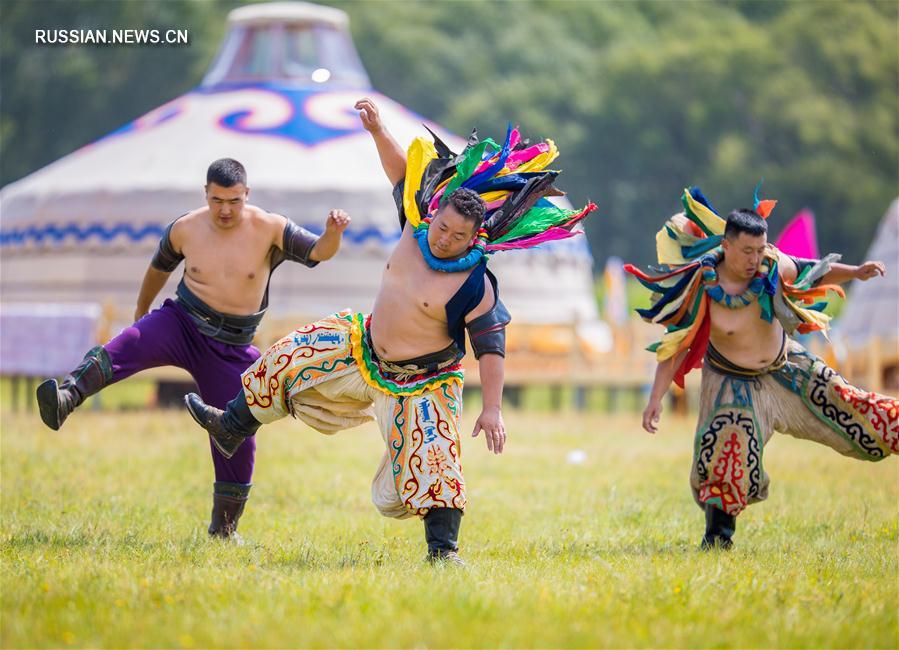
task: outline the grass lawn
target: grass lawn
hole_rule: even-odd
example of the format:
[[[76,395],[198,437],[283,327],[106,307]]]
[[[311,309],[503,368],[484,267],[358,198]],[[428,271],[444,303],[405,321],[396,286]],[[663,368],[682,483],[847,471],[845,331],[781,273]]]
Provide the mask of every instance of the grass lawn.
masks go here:
[[[2,413],[1,641],[3,647],[599,647],[897,647],[899,643],[899,507],[897,501],[899,466],[894,458],[876,464],[850,460],[810,443],[777,436],[766,451],[765,466],[772,478],[771,497],[740,516],[734,552],[703,554],[697,551],[704,521],[687,488],[693,423],[669,417],[656,437],[641,432],[637,416],[506,413],[511,440],[503,457],[489,455],[482,439],[463,441],[470,506],[462,524],[462,551],[469,569],[433,568],[425,565],[422,525],[416,520],[394,521],[380,517],[369,502],[369,483],[383,451],[378,431],[370,425],[327,438],[294,421],[283,421],[260,431],[254,491],[241,524],[242,546],[206,539],[213,476],[205,437],[184,412],[109,412],[86,409],[73,415],[61,432],[46,431],[34,414]],[[566,460],[574,449],[587,454],[580,464]],[[477,414],[470,404],[465,419],[468,428]]]

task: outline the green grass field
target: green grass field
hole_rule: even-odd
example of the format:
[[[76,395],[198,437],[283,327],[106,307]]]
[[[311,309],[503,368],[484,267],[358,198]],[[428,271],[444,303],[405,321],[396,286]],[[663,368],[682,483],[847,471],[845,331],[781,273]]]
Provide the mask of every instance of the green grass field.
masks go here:
[[[369,483],[383,450],[378,431],[369,426],[327,438],[291,420],[261,430],[254,491],[241,524],[242,546],[206,539],[212,477],[206,439],[183,412],[106,412],[87,409],[74,415],[59,434],[44,429],[33,414],[2,414],[2,647],[660,647],[897,647],[899,643],[899,515],[896,458],[876,464],[853,461],[812,444],[778,436],[766,450],[765,465],[772,478],[771,498],[740,517],[734,552],[703,554],[697,551],[703,523],[687,487],[692,423],[669,418],[656,438],[641,432],[636,416],[506,413],[511,441],[503,457],[488,454],[482,439],[464,441],[464,456],[470,503],[461,533],[467,570],[426,566],[421,523],[382,519],[368,501]],[[575,448],[587,453],[583,464],[568,464],[566,456]],[[466,427],[477,413],[469,404]]]

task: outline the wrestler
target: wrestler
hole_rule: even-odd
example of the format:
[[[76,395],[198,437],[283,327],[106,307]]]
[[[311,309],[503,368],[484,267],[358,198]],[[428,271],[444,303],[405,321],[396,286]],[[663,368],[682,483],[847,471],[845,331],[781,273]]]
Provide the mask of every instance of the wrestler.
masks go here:
[[[467,499],[461,460],[462,369],[466,331],[478,362],[483,392],[483,406],[472,435],[484,431],[488,450],[502,454],[507,437],[501,413],[505,331],[510,315],[500,300],[497,281],[487,268],[485,254],[506,248],[521,248],[552,239],[572,236],[571,229],[592,207],[580,212],[559,209],[541,197],[551,193],[557,173],[543,170],[558,154],[551,142],[528,146],[511,127],[502,148],[489,139],[479,143],[474,135],[463,153],[456,156],[437,137],[433,143],[417,138],[406,156],[381,122],[376,104],[365,98],[356,103],[364,126],[374,139],[384,171],[393,185],[402,234],[384,269],[381,284],[371,316],[345,311],[300,328],[271,347],[243,376],[243,390],[222,410],[205,405],[196,394],[185,398],[191,413],[225,454],[234,453],[262,425],[291,414],[323,433],[332,433],[376,419],[387,447],[372,486],[372,500],[382,515],[399,518],[415,516],[423,518],[429,559],[461,564],[457,539]]]
[[[90,350],[76,369],[59,384],[51,378],[36,388],[41,418],[47,426],[57,431],[69,415],[89,396],[144,369],[168,365],[183,368],[191,374],[206,402],[223,406],[240,386],[240,373],[259,357],[259,351],[250,343],[267,307],[269,278],[275,267],[286,260],[312,267],[336,254],[350,217],[336,209],[328,215],[324,232],[319,238],[285,218],[246,203],[249,192],[245,168],[233,159],[218,159],[209,166],[205,188],[207,205],[179,217],[166,228],[145,275],[138,295],[134,322],[106,344]],[[249,495],[256,447],[252,440],[230,459],[211,446],[215,477],[209,534],[226,538],[234,534]],[[150,305],[183,259],[184,273],[173,300],[166,300],[160,308],[150,311]]]
[[[787,256],[768,243],[766,218],[776,202],[756,200],[755,208],[733,211],[722,221],[697,187],[683,193],[684,213],[671,218],[657,236],[659,267],[650,276],[629,265],[625,268],[654,292],[652,307],[638,311],[645,320],[667,326],[661,342],[651,346],[659,361],[643,422],[644,430],[655,434],[662,409],[662,400],[672,381],[683,387],[684,375],[693,368],[702,367],[700,407],[690,482],[695,500],[705,513],[706,525],[701,548],[731,548],[737,517],[748,505],[767,498],[770,480],[762,465],[763,450],[775,431],[823,444],[844,455],[873,462],[899,452],[899,400],[857,389],[789,336],[828,328],[829,317],[823,313],[828,290],[843,295],[839,284],[854,279],[865,281],[885,273],[882,262],[867,262],[857,267],[838,263],[839,255],[829,255],[820,261]]]

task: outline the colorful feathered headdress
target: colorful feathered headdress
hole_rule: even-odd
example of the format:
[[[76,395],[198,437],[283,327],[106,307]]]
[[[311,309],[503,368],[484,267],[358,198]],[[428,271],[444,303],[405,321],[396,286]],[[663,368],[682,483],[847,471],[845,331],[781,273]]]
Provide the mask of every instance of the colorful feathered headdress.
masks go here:
[[[726,222],[719,215],[698,187],[692,187],[684,190],[681,200],[684,210],[682,218],[672,217],[656,235],[658,263],[669,266],[685,264],[718,247],[722,243]],[[758,194],[761,183],[754,190],[754,210],[766,220],[776,206],[777,200],[760,200]]]
[[[546,242],[568,238],[579,234],[572,228],[597,207],[591,202],[581,210],[567,210],[554,205],[545,197],[562,195],[553,185],[560,172],[546,169],[558,155],[558,150],[551,140],[532,145],[522,140],[519,131],[510,125],[502,147],[490,139],[480,141],[474,131],[462,153],[456,154],[432,132],[433,142],[421,137],[415,139],[408,150],[403,202],[406,218],[417,230],[429,215],[434,214],[446,198],[457,188],[468,188],[479,194],[486,204],[486,213],[482,228],[481,244],[486,254],[502,250],[530,248]]]

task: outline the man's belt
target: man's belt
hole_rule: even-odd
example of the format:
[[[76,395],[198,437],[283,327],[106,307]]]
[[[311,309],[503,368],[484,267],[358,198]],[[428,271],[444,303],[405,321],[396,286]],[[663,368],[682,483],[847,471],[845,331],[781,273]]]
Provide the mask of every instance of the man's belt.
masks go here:
[[[391,375],[427,375],[436,373],[457,364],[461,359],[463,354],[454,343],[439,351],[411,359],[399,361],[389,361],[378,358],[371,340],[369,330],[365,331],[365,342],[371,353],[372,359],[383,373]]]
[[[776,359],[772,363],[765,367],[757,369],[751,369],[742,367],[733,363],[725,357],[710,342],[708,346],[704,361],[707,366],[720,373],[740,378],[752,378],[761,376],[775,371],[783,367],[787,361],[787,349],[786,342],[788,337],[784,334],[780,350]]]
[[[182,278],[176,290],[176,300],[188,313],[201,333],[223,343],[234,345],[247,345],[251,343],[257,328],[266,310],[247,315],[225,314],[214,309],[205,303],[188,288]]]

